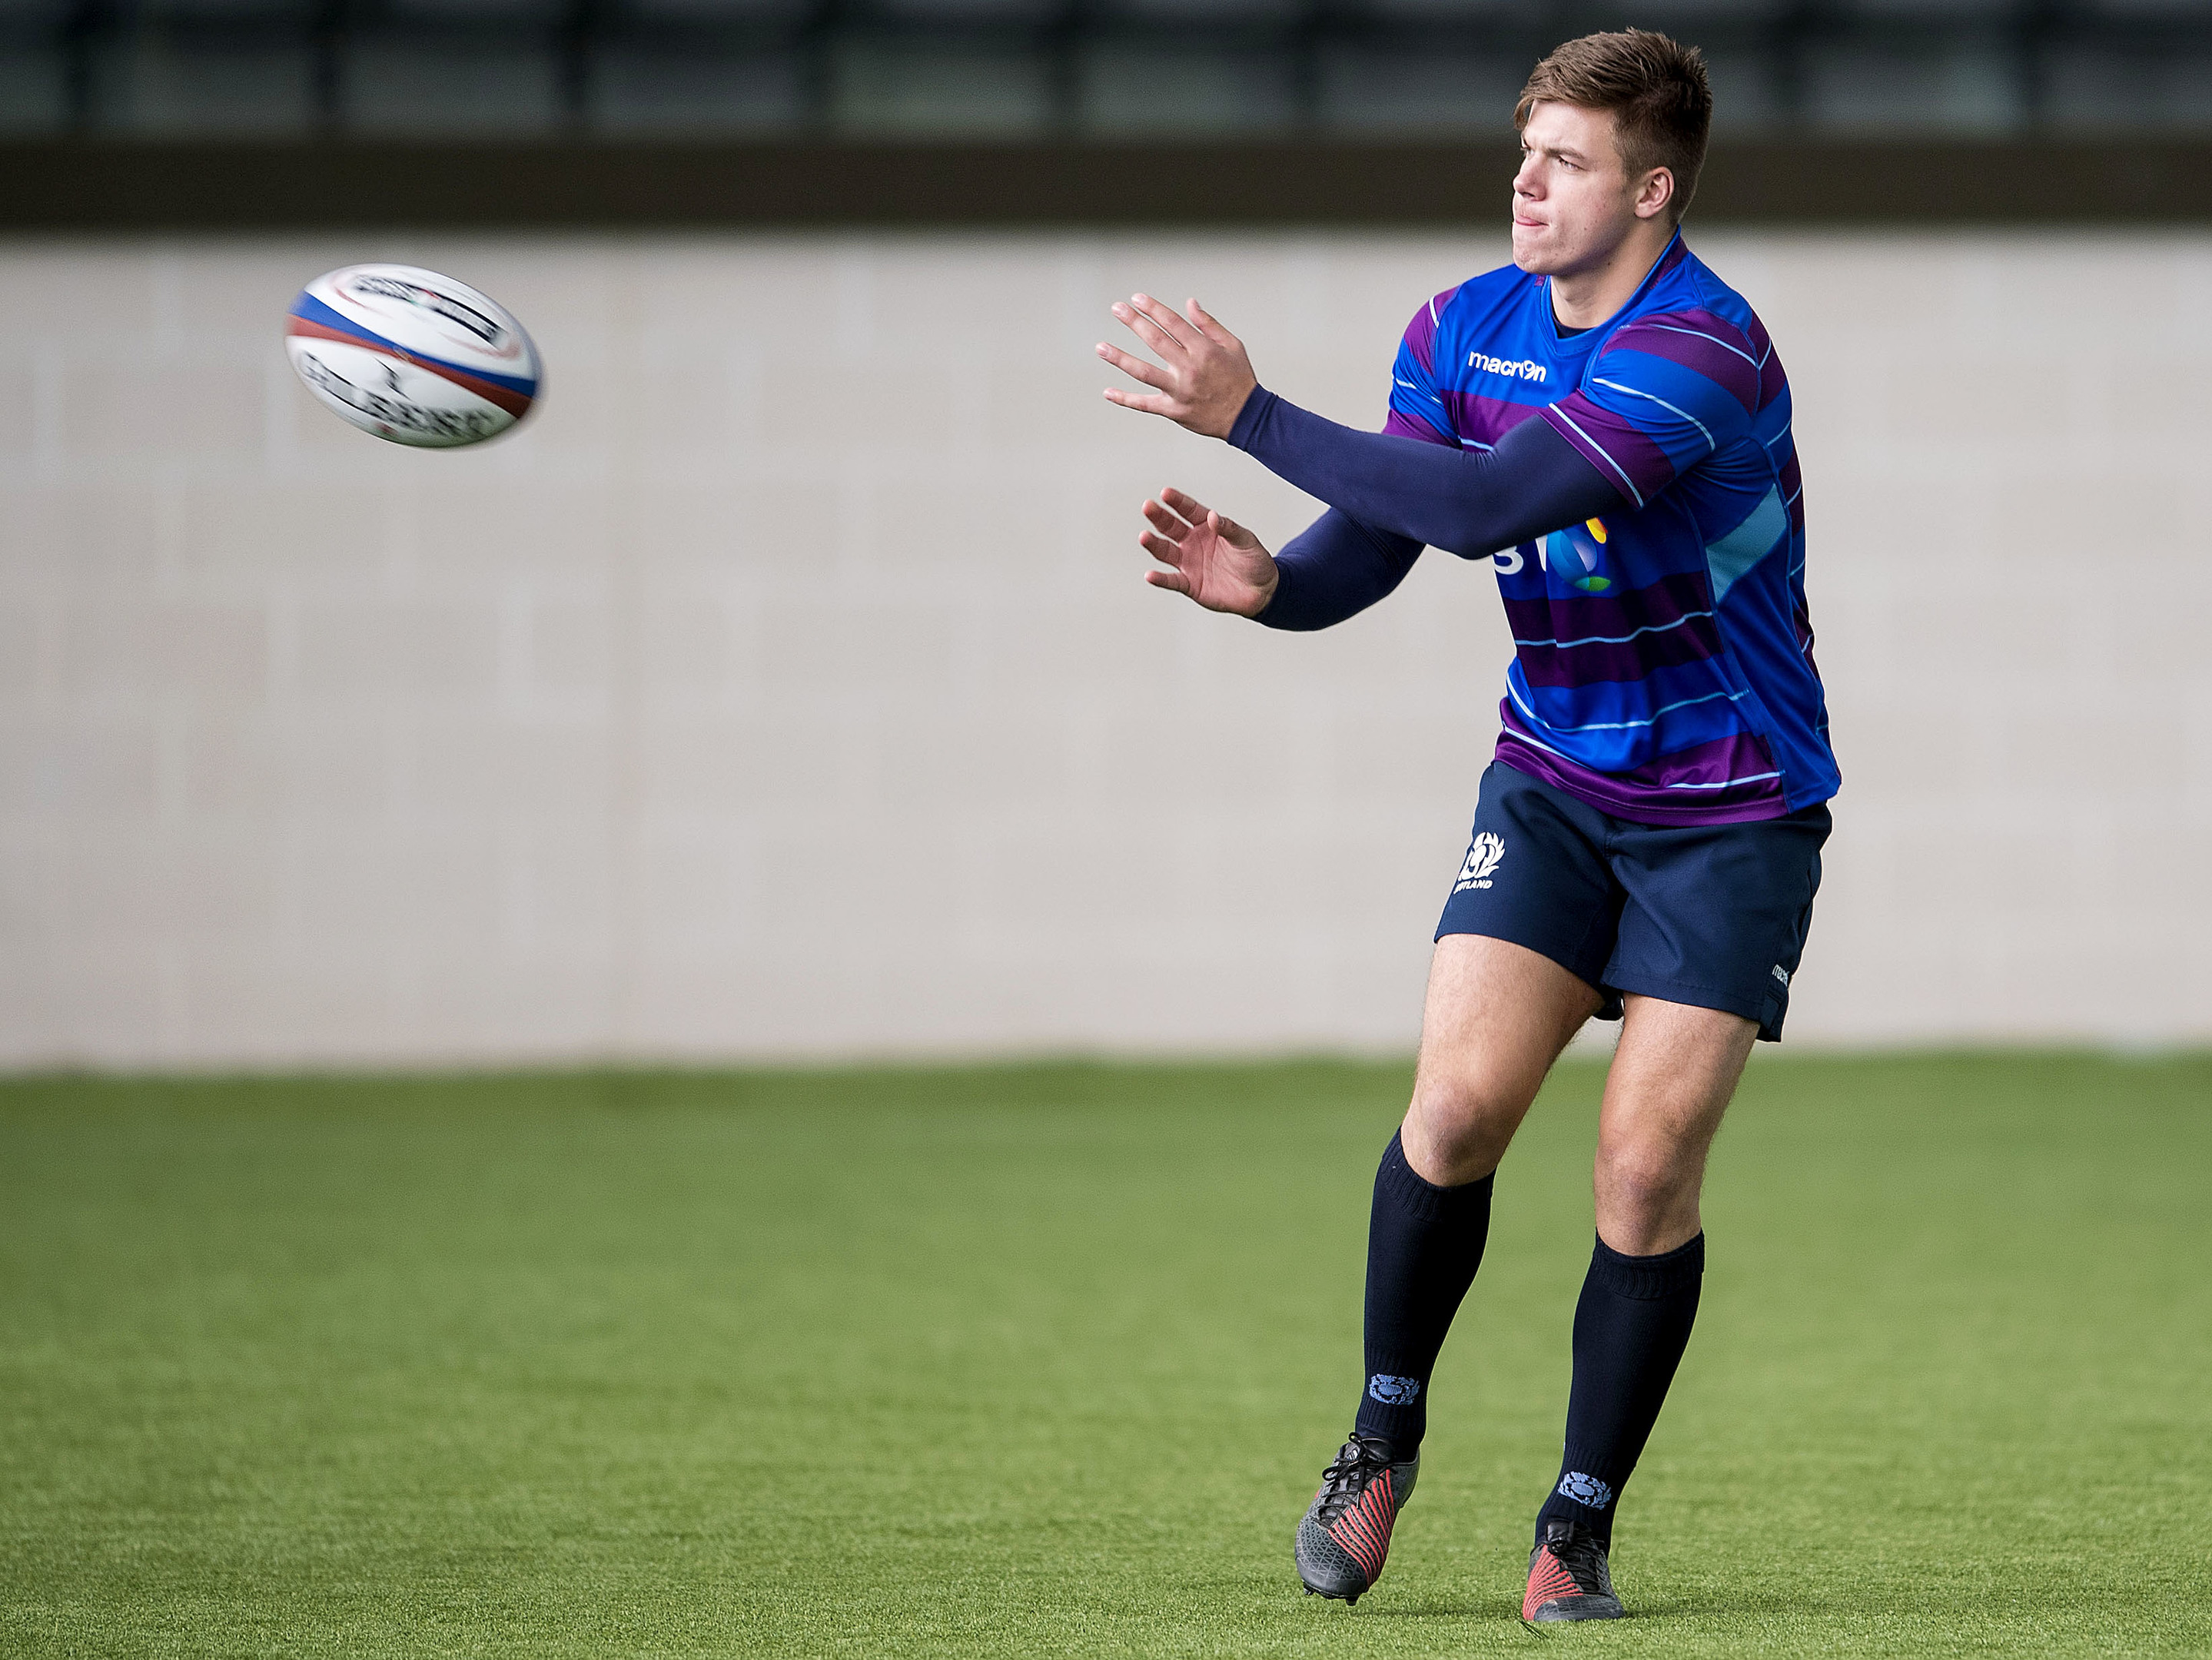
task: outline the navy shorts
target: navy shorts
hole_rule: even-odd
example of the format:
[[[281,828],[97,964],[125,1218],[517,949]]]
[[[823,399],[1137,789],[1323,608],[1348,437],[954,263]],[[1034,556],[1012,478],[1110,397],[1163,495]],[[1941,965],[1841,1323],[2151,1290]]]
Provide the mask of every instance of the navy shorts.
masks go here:
[[[1483,774],[1470,848],[1445,906],[1436,935],[1471,933],[1506,939],[1543,954],[1599,990],[1601,1018],[1620,1018],[1624,993],[1724,1011],[1758,1021],[1761,1039],[1778,1042],[1820,877],[1820,852],[1832,824],[1825,805],[1762,821],[1685,827],[1651,826],[1614,818],[1505,764],[1493,763]]]

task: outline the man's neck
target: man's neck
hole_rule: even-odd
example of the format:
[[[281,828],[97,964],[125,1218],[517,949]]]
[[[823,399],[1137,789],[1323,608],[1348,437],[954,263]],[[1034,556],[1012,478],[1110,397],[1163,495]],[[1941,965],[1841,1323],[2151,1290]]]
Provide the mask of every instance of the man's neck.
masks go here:
[[[1553,315],[1560,325],[1571,330],[1587,330],[1605,322],[1627,303],[1673,239],[1675,229],[1673,224],[1652,225],[1642,222],[1602,264],[1577,273],[1552,276],[1549,283]]]

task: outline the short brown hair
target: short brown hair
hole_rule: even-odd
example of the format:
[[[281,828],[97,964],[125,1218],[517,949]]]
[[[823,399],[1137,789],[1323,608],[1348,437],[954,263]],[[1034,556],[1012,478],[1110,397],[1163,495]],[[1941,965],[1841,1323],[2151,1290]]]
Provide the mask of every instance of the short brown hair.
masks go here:
[[[1694,193],[1709,136],[1713,100],[1701,52],[1656,32],[1632,28],[1624,32],[1592,33],[1565,43],[1540,62],[1527,82],[1514,112],[1516,129],[1524,128],[1537,102],[1555,101],[1613,113],[1622,159],[1632,179],[1658,167],[1668,167],[1674,178],[1672,216],[1679,221]]]

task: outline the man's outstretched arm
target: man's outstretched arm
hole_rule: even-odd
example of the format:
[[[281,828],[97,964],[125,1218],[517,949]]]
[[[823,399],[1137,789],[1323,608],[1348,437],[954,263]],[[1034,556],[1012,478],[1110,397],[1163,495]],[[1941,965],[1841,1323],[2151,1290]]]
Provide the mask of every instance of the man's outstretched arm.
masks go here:
[[[1192,301],[1182,316],[1146,295],[1111,309],[1162,361],[1158,364],[1100,343],[1099,355],[1153,391],[1108,390],[1109,401],[1162,416],[1194,431],[1229,440],[1285,478],[1366,526],[1474,558],[1620,508],[1625,498],[1617,486],[1542,420],[1532,417],[1508,432],[1492,453],[1472,453],[1390,435],[1358,432],[1291,405],[1259,386],[1242,343]]]
[[[1593,464],[1542,419],[1531,417],[1509,430],[1491,453],[1462,451],[1394,435],[1364,432],[1327,420],[1255,386],[1227,439],[1283,478],[1360,522],[1474,559],[1622,508],[1624,499]]]

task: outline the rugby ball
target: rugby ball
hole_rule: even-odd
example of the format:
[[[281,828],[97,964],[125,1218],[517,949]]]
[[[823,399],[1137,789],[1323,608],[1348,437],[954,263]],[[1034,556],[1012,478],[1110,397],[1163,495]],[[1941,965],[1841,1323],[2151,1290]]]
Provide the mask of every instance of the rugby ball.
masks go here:
[[[313,280],[295,300],[286,322],[286,346],[295,373],[322,403],[352,425],[391,441],[417,447],[453,447],[483,442],[510,429],[529,411],[538,394],[541,370],[535,347],[519,322],[501,307],[473,288],[437,273],[402,265],[362,265],[335,270]]]

